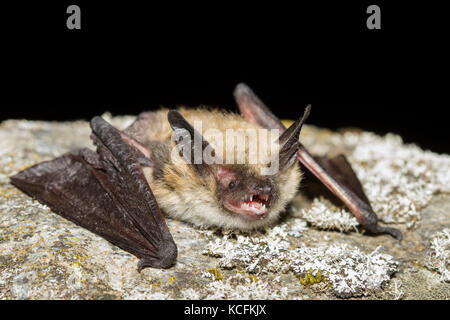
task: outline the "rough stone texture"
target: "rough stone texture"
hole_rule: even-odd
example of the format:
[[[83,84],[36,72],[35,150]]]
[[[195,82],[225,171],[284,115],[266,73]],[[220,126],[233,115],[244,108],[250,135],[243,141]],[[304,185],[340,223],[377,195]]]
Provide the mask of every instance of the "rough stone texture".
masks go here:
[[[400,242],[386,235],[376,237],[365,235],[358,229],[356,220],[344,209],[334,207],[324,199],[315,199],[312,203],[299,194],[283,220],[277,225],[262,231],[245,233],[216,230],[200,230],[185,223],[168,219],[168,225],[179,248],[177,264],[169,270],[147,269],[137,273],[137,258],[88,231],[56,215],[9,184],[9,176],[40,161],[48,160],[79,147],[92,147],[89,137],[90,131],[86,121],[60,123],[10,120],[0,124],[0,299],[265,299],[450,299],[449,268],[450,188],[450,157],[421,150],[417,146],[403,144],[400,137],[394,135],[380,136],[355,130],[338,133],[306,125],[300,139],[313,153],[333,155],[342,152],[347,155],[382,221],[403,230],[404,240]],[[103,115],[116,126],[124,129],[134,118]]]

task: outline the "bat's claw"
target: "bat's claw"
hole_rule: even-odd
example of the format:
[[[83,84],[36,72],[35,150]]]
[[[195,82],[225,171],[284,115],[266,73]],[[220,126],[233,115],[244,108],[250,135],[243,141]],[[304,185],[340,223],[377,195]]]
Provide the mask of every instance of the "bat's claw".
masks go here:
[[[381,234],[388,234],[400,241],[403,238],[402,233],[401,231],[395,228],[389,227],[377,226],[377,230],[376,233]]]
[[[142,269],[148,267],[161,268],[165,269],[169,268],[174,265],[177,257],[177,249],[176,244],[172,241],[166,241],[161,247],[158,253],[158,257],[156,259],[149,257],[143,257],[139,259],[138,266],[138,272],[140,273]]]
[[[397,229],[392,227],[380,226],[378,223],[378,219],[377,219],[373,221],[369,222],[366,220],[368,216],[364,216],[364,220],[360,221],[362,227],[374,235],[387,234],[391,235],[394,238],[398,240],[402,240],[403,236],[401,231]],[[376,218],[376,216],[374,212],[370,217],[372,218]]]
[[[151,262],[144,258],[141,258],[138,263],[137,269],[139,273],[143,270],[142,269],[146,268],[147,267],[152,267],[152,266]]]

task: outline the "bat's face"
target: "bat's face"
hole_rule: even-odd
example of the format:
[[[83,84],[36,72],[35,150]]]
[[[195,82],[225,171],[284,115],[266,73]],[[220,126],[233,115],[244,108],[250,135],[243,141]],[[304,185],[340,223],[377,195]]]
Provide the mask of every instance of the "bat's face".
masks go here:
[[[217,183],[217,193],[218,201],[226,211],[233,215],[237,215],[244,220],[261,220],[268,216],[272,207],[278,200],[279,189],[276,183],[276,179],[272,176],[265,176],[259,177],[247,172],[243,168],[219,166],[216,171]]]
[[[228,228],[246,230],[262,227],[276,223],[280,215],[296,194],[301,180],[301,174],[298,164],[296,163],[290,167],[280,171],[272,175],[264,175],[258,174],[256,168],[251,165],[217,165],[214,175],[215,187],[209,189],[214,189],[215,193],[210,195],[215,198],[211,202],[211,210],[202,211],[206,214],[204,218],[210,221],[212,225],[217,225]],[[209,191],[205,190],[202,194],[206,195]]]
[[[174,132],[172,143],[171,166],[167,168],[161,191],[153,187],[161,207],[172,217],[188,221],[201,226],[216,226],[234,229],[248,230],[265,226],[277,222],[279,215],[296,194],[301,177],[298,165],[295,161],[298,131],[289,131],[287,136],[273,136],[268,130],[249,123],[241,118],[219,113],[204,113],[210,118],[201,125],[207,139],[189,123],[180,113],[173,112],[168,114],[168,120]],[[229,131],[234,139],[228,140]],[[211,126],[217,130],[208,132]],[[176,186],[169,190],[166,185]],[[236,144],[230,142],[238,141]]]

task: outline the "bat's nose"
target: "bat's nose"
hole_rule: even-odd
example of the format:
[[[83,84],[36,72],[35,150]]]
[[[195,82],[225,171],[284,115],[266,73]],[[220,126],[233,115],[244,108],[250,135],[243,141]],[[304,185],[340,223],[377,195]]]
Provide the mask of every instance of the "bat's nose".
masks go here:
[[[258,192],[259,192],[263,194],[267,194],[271,193],[272,189],[273,188],[269,185],[264,185],[257,187]]]

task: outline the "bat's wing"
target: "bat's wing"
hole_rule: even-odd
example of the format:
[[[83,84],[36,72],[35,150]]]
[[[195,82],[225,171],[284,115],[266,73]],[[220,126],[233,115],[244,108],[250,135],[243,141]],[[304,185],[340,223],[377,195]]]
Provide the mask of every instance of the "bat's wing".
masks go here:
[[[361,200],[370,205],[370,203],[366,195],[360,182],[347,159],[343,154],[338,155],[338,156],[331,158],[324,156],[314,156],[315,161],[321,165],[321,167],[343,185],[354,192]],[[328,189],[325,186],[321,181],[306,169],[305,174],[305,182],[301,189],[311,198],[323,196],[337,205],[342,205],[342,201]]]
[[[86,148],[73,153],[67,153],[51,161],[42,162],[19,173],[11,178],[11,182],[24,192],[50,207],[53,211],[81,226],[101,236],[116,245],[140,258],[138,269],[150,266],[160,268],[167,268],[174,264],[177,254],[177,249],[153,194],[144,176],[140,163],[152,164],[145,155],[149,155],[139,143],[117,130],[100,117],[96,117],[91,120],[92,138],[97,147],[97,153]]]
[[[398,239],[402,239],[402,235],[400,231],[394,228],[379,226],[378,219],[370,204],[364,192],[360,182],[347,160],[343,155],[330,159],[326,157],[313,157],[299,141],[297,157],[304,167],[308,169],[310,173],[317,178],[320,184],[312,182],[312,192],[323,192],[324,188],[320,186],[323,185],[334,195],[334,200],[339,199],[354,215],[362,226],[369,231],[376,234],[387,233]],[[234,96],[243,117],[268,129],[279,129],[281,133],[287,130],[279,119],[272,113],[252,91],[249,87],[244,84],[238,84],[234,92]]]

